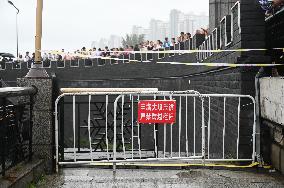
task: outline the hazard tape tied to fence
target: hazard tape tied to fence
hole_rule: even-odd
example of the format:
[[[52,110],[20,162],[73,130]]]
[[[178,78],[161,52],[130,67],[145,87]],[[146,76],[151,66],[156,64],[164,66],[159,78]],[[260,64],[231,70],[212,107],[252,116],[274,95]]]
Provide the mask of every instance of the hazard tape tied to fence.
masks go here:
[[[259,51],[278,50],[282,50],[284,53],[284,48],[274,48],[272,49],[240,49],[218,50],[177,50],[155,51],[98,51],[101,53],[122,53],[127,55],[133,54],[131,55],[140,54],[181,54],[202,53],[212,53],[233,52],[242,52]],[[141,59],[141,61],[133,59],[127,59],[123,58],[123,59],[116,57],[107,57],[90,55],[90,53],[94,53],[94,51],[81,51],[74,53],[68,53],[56,50],[44,50],[40,51],[42,52],[54,55],[67,55],[74,58],[93,59],[113,60],[116,61],[129,61],[134,63],[143,62],[150,62],[149,60],[143,61]],[[163,64],[179,65],[196,66],[221,67],[268,67],[283,66],[284,64],[257,64],[259,63],[253,64],[243,64],[223,63],[209,62],[205,63],[193,62],[158,62],[156,63]]]
[[[138,54],[175,54],[177,53],[182,54],[201,53],[213,53],[232,52],[242,52],[259,51],[278,50],[282,50],[284,53],[284,48],[273,48],[271,49],[232,49],[220,50],[222,49],[214,50],[166,50],[148,51],[147,50],[143,51],[110,51],[112,50],[106,51],[98,51],[96,52],[107,53],[119,53]],[[41,52],[46,53],[56,54],[60,55],[63,54],[67,54],[66,52],[63,52],[59,50],[41,50]],[[75,53],[67,53],[70,55],[78,56],[79,55],[88,56],[90,57],[92,55],[84,55],[84,53],[91,53],[95,51],[90,51],[91,49],[90,50],[82,51],[77,51],[75,55]]]
[[[173,62],[156,62],[159,64],[164,64],[179,65],[196,66],[200,66],[217,67],[268,67],[283,66],[284,64],[240,64],[224,63],[189,63]]]

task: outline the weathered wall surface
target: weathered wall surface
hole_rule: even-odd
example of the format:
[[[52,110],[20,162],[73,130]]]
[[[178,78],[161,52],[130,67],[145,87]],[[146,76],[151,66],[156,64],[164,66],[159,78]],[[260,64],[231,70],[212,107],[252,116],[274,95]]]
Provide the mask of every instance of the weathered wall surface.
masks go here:
[[[44,159],[45,168],[46,172],[51,173],[54,167],[53,162],[53,156],[54,158],[53,152],[54,140],[53,133],[54,135],[53,120],[53,108],[52,93],[53,95],[52,81],[50,78],[38,79],[25,78],[21,78],[17,80],[17,82],[19,87],[35,86],[38,90],[34,98],[34,103],[32,119],[33,123],[32,130],[33,136],[32,134],[33,144],[33,155],[40,159]]]
[[[266,138],[267,143],[270,147],[269,148],[270,158],[273,165],[276,169],[284,173],[284,114],[284,77],[267,77],[260,79],[260,97],[261,107],[262,125],[267,127],[268,134]]]
[[[261,78],[260,81],[260,89],[261,107],[261,111],[262,117],[268,120],[275,122],[284,126],[284,78],[282,77],[269,77],[265,78]]]
[[[216,50],[255,49],[265,48],[265,23],[264,15],[257,1],[251,0],[242,0],[235,4],[234,8],[229,10],[226,8],[223,9],[225,15],[221,15],[222,13],[218,12],[223,20],[219,20],[218,24],[215,24],[214,20],[210,20],[211,25],[210,29],[211,33],[199,47],[200,50]],[[254,78],[259,68],[244,67],[233,71],[224,71],[223,72],[210,79],[214,80],[219,77],[219,81],[212,83],[213,85],[217,83],[226,87],[226,84],[230,84],[227,91],[230,93],[239,90],[240,93],[255,96],[255,89]],[[243,64],[270,63],[270,57],[266,56],[264,51],[240,51],[227,51],[220,53],[215,53],[201,52],[197,54],[197,60],[201,62],[211,63],[209,62],[228,63]],[[243,113],[243,126],[241,134],[245,141],[244,144],[251,144],[249,133],[252,128],[253,113]],[[198,81],[199,83],[198,89],[206,91],[208,87],[203,86],[204,81]],[[223,2],[223,6],[228,5],[228,1],[219,1],[215,3],[217,4],[209,5],[218,7],[218,2],[220,7]],[[227,102],[232,108],[237,105],[236,101]],[[216,88],[215,92],[226,91],[226,89]],[[234,128],[234,121],[229,125]],[[231,111],[232,118],[235,111]],[[227,74],[230,75],[227,79]],[[228,80],[228,83],[223,81]],[[216,116],[220,117],[220,114]]]
[[[231,7],[239,0],[210,0],[209,3],[209,30],[210,32],[219,25],[221,19],[225,16],[230,14]]]

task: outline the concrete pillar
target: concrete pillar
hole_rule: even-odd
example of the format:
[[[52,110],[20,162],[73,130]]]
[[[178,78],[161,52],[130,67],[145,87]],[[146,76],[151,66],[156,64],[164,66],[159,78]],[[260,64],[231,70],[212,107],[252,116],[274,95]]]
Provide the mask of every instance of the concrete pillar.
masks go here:
[[[54,164],[53,145],[53,136],[54,132],[53,123],[53,107],[52,94],[53,90],[52,85],[52,80],[45,71],[44,69],[36,68],[31,70],[25,78],[21,78],[17,79],[17,83],[19,87],[28,86],[34,86],[39,90],[34,98],[33,121],[33,153],[34,153],[33,157],[39,158],[45,160],[45,168],[47,173],[52,173],[53,168]]]

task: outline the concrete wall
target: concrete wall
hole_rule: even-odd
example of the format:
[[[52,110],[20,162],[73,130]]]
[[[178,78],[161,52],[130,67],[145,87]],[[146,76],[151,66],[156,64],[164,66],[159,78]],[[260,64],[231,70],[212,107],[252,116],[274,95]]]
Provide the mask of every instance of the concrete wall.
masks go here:
[[[152,78],[175,77],[188,74],[190,72],[199,72],[199,70],[195,68],[193,69],[190,67],[182,65],[177,65],[175,66],[167,64],[156,64],[157,60],[158,61],[192,62],[196,62],[195,54],[188,54],[178,55],[178,54],[170,58],[166,57],[162,59],[158,59],[150,63],[125,63],[113,64],[112,65],[110,61],[106,61],[105,64],[101,65],[95,60],[94,60],[92,65],[86,66],[84,61],[80,61],[78,67],[72,67],[70,62],[63,63],[64,67],[59,67],[57,62],[52,62],[49,68],[45,68],[49,75],[56,75],[59,79],[74,80],[90,80],[99,79],[97,80],[106,79],[117,79],[124,78],[122,79],[141,78]],[[24,77],[28,73],[29,69],[27,63],[22,63],[19,69],[15,69],[11,63],[5,63],[5,69],[0,69],[0,78],[2,78],[4,82],[11,86],[16,86],[16,79]]]
[[[216,50],[220,49],[222,50],[245,49],[263,49],[266,47],[265,20],[263,12],[259,5],[257,1],[253,0],[241,0],[239,5],[237,5],[231,10],[227,12],[225,11],[226,14],[221,18],[219,20],[218,24],[214,28],[210,28],[212,32],[214,29],[216,33],[210,33],[210,36],[208,36],[199,48],[201,50]],[[197,60],[201,62],[240,63],[265,63],[270,62],[270,58],[266,56],[265,51],[248,51],[250,52],[236,51],[238,52],[232,51],[234,52],[230,52],[214,53],[202,52],[197,54]],[[221,23],[221,19],[225,16],[226,20]],[[238,8],[240,8],[240,15],[238,12]],[[213,46],[212,43],[216,44],[218,45]],[[231,24],[232,19],[233,23]]]
[[[251,0],[240,0],[239,4],[235,4],[234,8],[230,9],[226,8],[221,9],[224,12],[217,11],[219,15],[215,16],[219,18],[219,22],[214,21],[214,8],[209,9],[212,14],[210,22],[210,36],[208,36],[199,48],[201,50],[217,50],[219,49],[224,50],[247,49],[256,49],[265,48],[266,44],[265,27],[265,20],[264,15],[257,1]],[[247,52],[239,50],[241,51],[227,51],[220,53],[213,53],[203,52],[197,53],[197,59],[199,62],[212,63],[210,62],[243,64],[270,63],[270,57],[263,51],[251,51]],[[245,94],[255,96],[255,89],[254,78],[259,68],[244,67],[239,69],[234,74],[236,81],[228,79],[229,86],[228,93],[239,89],[240,94]],[[245,119],[247,119],[244,123],[248,129],[251,125],[252,114],[246,113],[248,114],[243,114]],[[222,73],[223,77],[218,75],[214,75],[220,79],[218,85],[222,83],[225,87],[227,82],[222,82],[227,79],[223,76],[227,75],[223,71]],[[198,88],[199,91],[205,90],[209,87],[203,86],[204,82],[200,81]],[[222,2],[218,1],[220,7],[223,2],[223,6],[229,6],[228,0]],[[237,103],[232,101],[229,105],[236,107]],[[210,4],[210,6],[214,6],[218,8],[218,3],[214,4]],[[216,88],[215,92],[224,90],[220,88]],[[247,134],[245,131],[241,133],[245,138]],[[249,143],[249,135],[247,138],[247,143]],[[220,18],[224,18],[222,22]],[[213,85],[216,84],[213,80]],[[228,73],[232,75],[232,72]],[[216,79],[212,78],[210,79],[214,80]]]
[[[224,16],[229,14],[232,6],[239,0],[209,0],[210,5],[209,6],[209,30],[210,32],[219,25],[220,21]]]
[[[260,79],[260,98],[261,106],[262,126],[267,129],[266,145],[268,145],[268,153],[270,153],[270,159],[274,167],[284,173],[284,114],[284,77],[267,77]]]
[[[266,119],[284,126],[284,78],[282,77],[267,77],[269,78],[264,78],[260,79],[260,89],[261,107],[261,111],[262,117]]]

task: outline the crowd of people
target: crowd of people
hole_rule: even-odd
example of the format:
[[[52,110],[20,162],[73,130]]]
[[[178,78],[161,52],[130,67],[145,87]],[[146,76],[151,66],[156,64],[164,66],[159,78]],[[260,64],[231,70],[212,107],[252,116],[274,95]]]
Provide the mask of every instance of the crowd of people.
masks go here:
[[[175,45],[178,44],[178,50],[185,50],[185,42],[191,40],[191,34],[189,33],[181,32],[179,37],[169,39],[167,36],[162,42],[161,40],[153,41],[145,41],[135,45],[125,45],[125,47],[113,48],[109,49],[108,45],[104,48],[96,48],[88,49],[84,46],[81,50],[77,50],[72,53],[71,52],[67,52],[63,49],[59,51],[42,52],[42,61],[48,60],[55,61],[72,60],[78,58],[82,58],[111,57],[118,57],[122,55],[128,55],[135,51],[156,51],[168,49],[169,50],[176,50]],[[30,54],[29,52],[26,52],[25,56],[19,55],[18,61],[27,62],[34,61],[35,57],[34,53]]]
[[[46,52],[42,52],[42,60],[51,60],[56,61],[67,60],[71,60],[76,58],[89,57],[87,58],[104,57],[117,57],[123,54],[126,55],[130,54],[133,51],[157,51],[163,49],[176,50],[175,45],[179,44],[178,50],[185,50],[185,41],[192,39],[190,33],[181,32],[179,37],[175,38],[170,38],[166,37],[163,41],[159,40],[155,41],[145,41],[135,45],[126,45],[123,47],[109,49],[108,45],[104,48],[96,48],[88,49],[85,47],[72,53],[71,52],[67,52],[63,49],[60,51]],[[278,11],[284,8],[284,0],[257,0],[264,11],[266,16],[270,16],[274,14]],[[26,52],[25,55],[21,55],[21,53],[17,59],[21,62],[33,62],[35,59],[35,53],[30,54],[29,52]],[[208,29],[202,29],[196,31],[197,34],[201,34],[208,35]],[[4,58],[0,56],[0,61],[10,61],[9,58]]]

